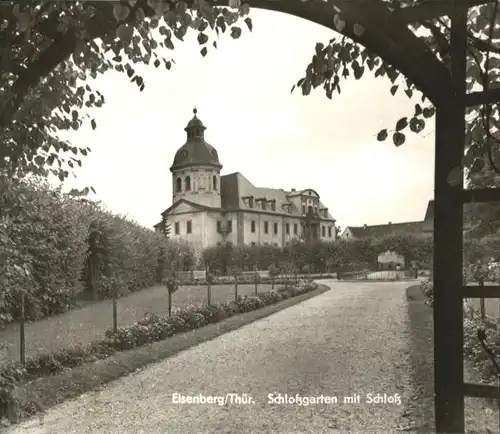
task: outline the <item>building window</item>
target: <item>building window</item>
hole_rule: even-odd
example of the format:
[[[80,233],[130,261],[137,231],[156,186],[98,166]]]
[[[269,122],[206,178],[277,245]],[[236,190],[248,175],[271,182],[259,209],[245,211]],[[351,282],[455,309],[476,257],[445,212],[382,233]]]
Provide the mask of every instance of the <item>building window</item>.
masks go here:
[[[182,181],[180,177],[176,179],[176,192],[178,193],[182,191]]]
[[[187,229],[186,227],[187,234],[193,233],[192,232],[192,221],[187,221]]]
[[[267,234],[268,234],[269,226],[267,221],[265,222],[264,223],[264,233]]]
[[[256,229],[256,225],[254,220],[252,220],[251,223],[251,232],[254,233],[255,233]]]
[[[191,181],[190,176],[187,176],[185,179],[185,189],[186,191],[190,191],[191,189]]]
[[[217,177],[215,174],[213,177],[213,189],[216,190],[217,190],[218,180],[217,182]]]
[[[180,231],[180,227],[179,222],[176,222],[175,225],[175,234],[178,235],[179,235]]]
[[[230,221],[227,221],[227,229],[228,233],[231,233],[232,231],[232,220],[228,220]]]
[[[285,227],[286,229],[286,234],[289,235],[290,231],[290,224],[288,223],[287,222]]]
[[[332,237],[332,227],[328,227],[328,237]]]
[[[249,207],[252,208],[253,208],[253,197],[250,197],[249,200]]]
[[[217,232],[220,233],[222,232],[221,221],[217,221]]]
[[[276,202],[274,199],[271,203],[271,207],[272,211],[275,211],[276,209]]]
[[[266,201],[264,200],[261,201],[262,207],[263,208],[261,209],[266,210]]]
[[[325,226],[322,226],[322,236],[325,237],[326,235],[326,231]]]
[[[294,227],[294,235],[297,235],[298,231],[298,226],[295,222]]]
[[[314,207],[314,213],[317,214],[318,214],[318,207]]]
[[[302,214],[305,214],[306,212],[306,210],[305,205],[302,205]]]
[[[275,235],[278,234],[278,223],[274,223],[274,233]]]

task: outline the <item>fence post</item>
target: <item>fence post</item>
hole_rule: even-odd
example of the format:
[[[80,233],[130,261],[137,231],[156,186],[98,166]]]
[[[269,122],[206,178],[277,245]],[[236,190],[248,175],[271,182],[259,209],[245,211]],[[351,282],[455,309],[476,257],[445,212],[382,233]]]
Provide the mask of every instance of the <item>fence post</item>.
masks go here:
[[[20,324],[20,361],[23,366],[25,365],[25,293],[23,290],[21,293],[21,301]]]
[[[113,332],[116,336],[117,332],[117,296],[116,291],[115,289],[113,296]]]
[[[485,314],[485,300],[484,298],[480,298],[480,305],[481,319],[483,319],[484,320],[486,315]],[[479,284],[479,286],[484,286],[484,281],[480,281]]]
[[[172,311],[172,293],[169,289],[168,294],[168,314],[170,318]]]

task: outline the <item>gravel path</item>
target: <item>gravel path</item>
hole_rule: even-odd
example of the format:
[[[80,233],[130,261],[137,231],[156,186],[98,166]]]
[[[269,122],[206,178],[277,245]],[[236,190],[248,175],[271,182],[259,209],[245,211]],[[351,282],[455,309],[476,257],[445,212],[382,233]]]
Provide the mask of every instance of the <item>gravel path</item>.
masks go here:
[[[129,433],[247,433],[398,432],[404,422],[403,413],[411,393],[408,338],[408,323],[405,290],[409,283],[353,283],[323,281],[333,289],[328,292],[237,330],[205,343],[115,382],[98,391],[60,405],[48,411],[42,421],[35,418],[9,430],[9,434],[96,433],[122,434]],[[176,404],[171,401],[174,393],[185,395],[224,396],[229,393],[246,394],[253,398],[253,403],[244,405]],[[336,396],[339,403],[302,406],[289,404],[271,405],[266,401],[269,393],[303,397],[320,396]],[[392,396],[399,394],[401,405],[386,403],[366,403],[366,393]],[[361,395],[360,404],[343,404],[343,396]]]

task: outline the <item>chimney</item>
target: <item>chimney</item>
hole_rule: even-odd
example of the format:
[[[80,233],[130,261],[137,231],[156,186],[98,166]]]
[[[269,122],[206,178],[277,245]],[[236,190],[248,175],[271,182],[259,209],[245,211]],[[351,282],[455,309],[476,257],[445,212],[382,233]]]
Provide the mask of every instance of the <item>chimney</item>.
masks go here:
[[[391,225],[393,223],[389,221],[388,224]]]
[[[363,226],[365,230],[367,229],[367,225],[365,223]]]
[[[297,189],[293,188],[292,187],[291,192],[295,192],[296,190]]]

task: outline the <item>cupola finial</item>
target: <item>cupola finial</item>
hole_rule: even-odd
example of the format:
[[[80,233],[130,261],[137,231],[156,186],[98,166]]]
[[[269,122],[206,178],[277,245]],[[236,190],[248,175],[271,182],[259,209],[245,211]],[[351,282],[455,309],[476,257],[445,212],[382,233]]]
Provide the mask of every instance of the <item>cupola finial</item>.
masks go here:
[[[197,109],[195,107],[193,110],[194,115],[198,114],[197,113]]]

